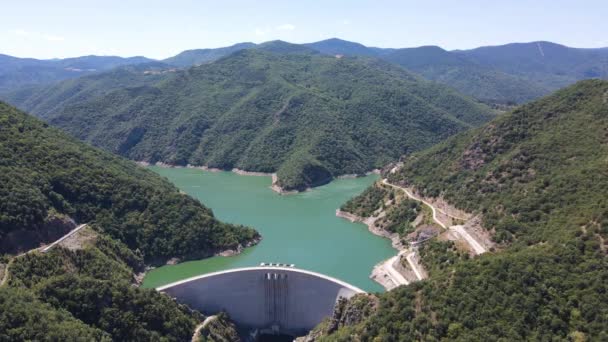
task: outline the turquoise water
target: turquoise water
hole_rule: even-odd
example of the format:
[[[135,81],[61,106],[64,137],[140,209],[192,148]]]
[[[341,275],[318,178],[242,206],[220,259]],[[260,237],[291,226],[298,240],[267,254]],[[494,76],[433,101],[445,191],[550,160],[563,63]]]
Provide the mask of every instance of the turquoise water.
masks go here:
[[[263,240],[256,246],[247,249],[239,255],[230,257],[216,257],[157,268],[148,273],[144,281],[144,287],[155,287],[200,274],[240,267],[256,266],[263,262],[294,263],[297,267],[322,273],[338,278],[368,291],[383,291],[383,287],[369,279],[373,265],[395,254],[389,240],[378,237],[370,233],[365,225],[358,223],[351,223],[335,216],[335,210],[343,203],[363,190],[379,178],[375,175],[353,179],[340,179],[307,192],[291,195],[282,196],[270,190],[271,178],[258,176],[242,176],[229,172],[209,172],[196,169],[150,167],[156,172],[166,177],[178,187],[211,208],[216,216],[223,221],[251,226],[261,233]]]

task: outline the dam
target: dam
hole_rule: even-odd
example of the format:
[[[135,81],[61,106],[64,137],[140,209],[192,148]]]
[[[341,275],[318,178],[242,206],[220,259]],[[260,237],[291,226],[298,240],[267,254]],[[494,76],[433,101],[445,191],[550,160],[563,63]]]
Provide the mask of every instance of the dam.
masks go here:
[[[234,269],[201,275],[156,288],[159,291],[165,293],[183,303],[208,315],[213,315],[224,310],[238,326],[268,334],[285,334],[295,336],[304,335],[325,318],[332,315],[335,303],[341,298],[349,298],[364,291],[340,280],[318,273],[300,269],[286,264],[261,264],[260,266]]]

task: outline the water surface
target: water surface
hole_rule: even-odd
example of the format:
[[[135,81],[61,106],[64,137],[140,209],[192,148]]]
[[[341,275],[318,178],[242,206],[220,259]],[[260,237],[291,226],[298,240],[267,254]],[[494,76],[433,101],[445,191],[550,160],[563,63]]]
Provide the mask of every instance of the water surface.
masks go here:
[[[216,257],[157,268],[148,273],[144,281],[143,287],[155,287],[200,274],[241,267],[257,266],[262,262],[292,263],[301,268],[326,274],[345,281],[368,291],[383,291],[382,287],[368,278],[374,265],[395,254],[389,240],[375,236],[368,231],[366,226],[360,223],[351,223],[335,216],[335,210],[344,202],[362,191],[377,179],[376,175],[353,179],[340,179],[309,191],[293,195],[281,196],[270,189],[271,177],[242,176],[229,172],[209,172],[196,169],[151,167],[152,170],[166,177],[183,191],[200,200],[214,211],[215,216],[224,221],[251,226],[257,229],[264,238],[259,245],[247,249],[239,255],[231,257]]]

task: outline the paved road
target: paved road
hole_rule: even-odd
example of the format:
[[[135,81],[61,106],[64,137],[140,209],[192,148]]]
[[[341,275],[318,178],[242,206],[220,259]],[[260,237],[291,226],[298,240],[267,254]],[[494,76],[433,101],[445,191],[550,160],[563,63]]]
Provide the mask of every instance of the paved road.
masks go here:
[[[2,279],[0,282],[0,286],[3,286],[7,282],[9,275],[9,269],[15,259],[36,251],[40,251],[43,253],[47,252],[53,247],[70,236],[87,226],[87,224],[81,224],[54,242],[47,246],[35,248],[28,251],[20,254],[14,257],[8,262]]]
[[[406,256],[406,259],[410,265],[414,272],[418,280],[423,280],[423,277],[420,271],[419,271],[415,262],[413,259],[413,257],[415,254],[415,252],[412,252]]]
[[[49,245],[41,249],[41,252],[45,253],[47,252],[56,245],[60,243],[64,240],[77,232],[87,226],[87,224],[81,224],[74,229],[69,232],[65,235],[60,238]]]
[[[463,237],[473,249],[476,254],[481,254],[486,252],[486,249],[478,242],[464,229],[462,225],[458,225],[452,226],[448,228],[445,224],[438,219],[437,215],[437,211],[440,211],[441,213],[453,218],[459,218],[448,214],[435,208],[432,204],[422,199],[415,196],[411,193],[405,188],[389,183],[387,179],[383,179],[382,182],[384,184],[401,190],[405,192],[407,196],[414,200],[421,202],[431,208],[432,212],[432,217],[434,221],[444,229],[449,229],[455,231]]]
[[[391,258],[384,262],[383,267],[384,269],[390,277],[392,281],[396,284],[396,288],[398,286],[405,285],[409,285],[409,283],[401,273],[397,271],[394,267],[394,263],[398,261],[402,253],[401,251],[399,254]]]
[[[486,252],[486,249],[480,244],[464,229],[462,225],[456,225],[449,228],[459,233],[469,244],[474,250],[476,254],[481,254]]]
[[[422,202],[424,204],[431,208],[432,212],[432,217],[434,221],[444,229],[448,229],[446,225],[437,218],[437,209],[430,203],[422,199],[415,196],[411,193],[405,188],[389,183],[387,179],[382,179],[382,183],[391,187],[399,189],[405,192],[407,196],[416,201]]]

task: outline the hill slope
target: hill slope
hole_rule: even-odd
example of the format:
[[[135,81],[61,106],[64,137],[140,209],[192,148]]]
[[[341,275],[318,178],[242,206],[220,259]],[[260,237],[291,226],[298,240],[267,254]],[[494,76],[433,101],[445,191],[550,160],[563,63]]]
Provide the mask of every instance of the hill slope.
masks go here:
[[[239,51],[216,62],[173,73],[152,85],[120,89],[105,95],[62,108],[45,117],[49,122],[95,145],[136,160],[184,165],[191,164],[230,169],[235,167],[251,171],[278,172],[280,185],[288,189],[301,189],[325,182],[337,175],[364,172],[380,166],[404,153],[428,146],[464,129],[486,122],[493,114],[488,108],[445,87],[425,81],[399,68],[377,60],[356,58],[337,58],[320,55],[305,47],[279,42],[272,42],[253,49]]]
[[[202,315],[151,289],[138,289],[135,275],[145,271],[146,264],[163,263],[174,256],[183,259],[205,257],[221,250],[251,243],[258,235],[252,229],[221,223],[214,218],[212,212],[197,201],[182,193],[161,177],[130,162],[88,146],[5,104],[0,102],[0,235],[0,254],[9,253],[0,257],[0,340],[131,340],[176,341],[190,339],[197,324],[204,319]],[[88,225],[45,253],[33,249],[26,254],[14,255],[56,239],[74,227],[74,220]]]
[[[432,244],[434,261],[441,266],[428,280],[399,288],[381,296],[377,311],[361,322],[327,333],[318,340],[347,341],[355,335],[363,341],[378,340],[434,340],[481,341],[570,339],[575,340],[602,340],[608,338],[605,328],[605,318],[608,313],[608,195],[608,82],[592,80],[582,82],[495,119],[482,127],[456,136],[406,159],[400,171],[390,177],[390,181],[413,186],[429,197],[441,195],[460,208],[483,215],[485,227],[494,231],[494,238],[500,242],[499,251],[471,259],[454,260],[449,249],[440,243]],[[423,254],[423,263],[431,261]]]
[[[184,51],[172,57],[162,60],[167,64],[180,67],[188,67],[211,62],[237,51],[244,49],[251,48],[257,45],[253,43],[245,42],[226,47],[210,49],[196,49]]]
[[[70,218],[81,223],[86,223],[123,242],[133,250],[140,249],[147,261],[166,260],[173,257],[186,258],[200,258],[224,249],[232,248],[253,238],[254,231],[222,223],[216,220],[210,210],[197,201],[180,193],[174,186],[157,175],[134,164],[76,141],[55,129],[5,104],[0,102],[0,194],[3,200],[0,204],[0,252],[18,252],[24,248],[31,248],[47,237],[50,229],[55,229],[60,236],[65,229],[60,223]]]
[[[390,62],[397,64],[430,80],[451,86],[461,92],[488,103],[520,103],[535,99],[547,93],[547,90],[519,77],[505,73],[493,68],[475,63],[463,56],[447,51],[435,46],[426,46],[416,48],[398,49],[381,57]]]
[[[527,43],[516,43],[497,46],[491,46],[456,52],[477,63],[497,69],[509,74],[521,77],[549,90],[554,90],[583,79],[597,78],[608,79],[608,49],[586,49],[572,48],[555,43],[539,41]]]
[[[388,53],[395,49],[370,48],[359,43],[351,42],[336,38],[329,39],[311,43],[303,44],[303,45],[316,50],[324,54],[333,55],[360,56],[377,57]]]
[[[131,57],[127,58],[112,56],[85,56],[73,58],[46,60],[41,60],[29,58],[19,58],[0,54],[0,92],[7,92],[25,86],[41,84],[47,84],[61,80],[80,77],[92,73],[108,70],[121,66],[152,62],[153,60],[143,57]]]
[[[166,64],[158,62],[154,62],[129,66],[119,67],[109,71],[61,81],[51,85],[38,85],[19,88],[15,90],[0,94],[1,99],[16,106],[29,113],[33,113],[40,118],[44,118],[61,108],[79,103],[95,97],[105,95],[117,89],[128,87],[144,86],[153,84],[164,78],[166,74],[175,71]]]
[[[602,222],[608,218],[607,203],[603,195],[608,193],[608,172],[606,156],[608,152],[608,81],[584,81],[574,86],[559,91],[554,95],[524,106],[485,125],[436,146],[408,160],[400,173],[391,178],[396,181],[402,180],[422,190],[424,194],[431,196],[442,194],[445,198],[466,210],[483,212],[486,219],[486,227],[496,229],[498,241],[515,241],[530,244],[556,239],[571,240],[579,229],[575,223],[584,225]],[[551,227],[557,225],[575,228],[566,236],[557,236]],[[534,222],[534,228],[526,229],[526,225],[518,221]],[[539,226],[542,221],[548,226]]]

